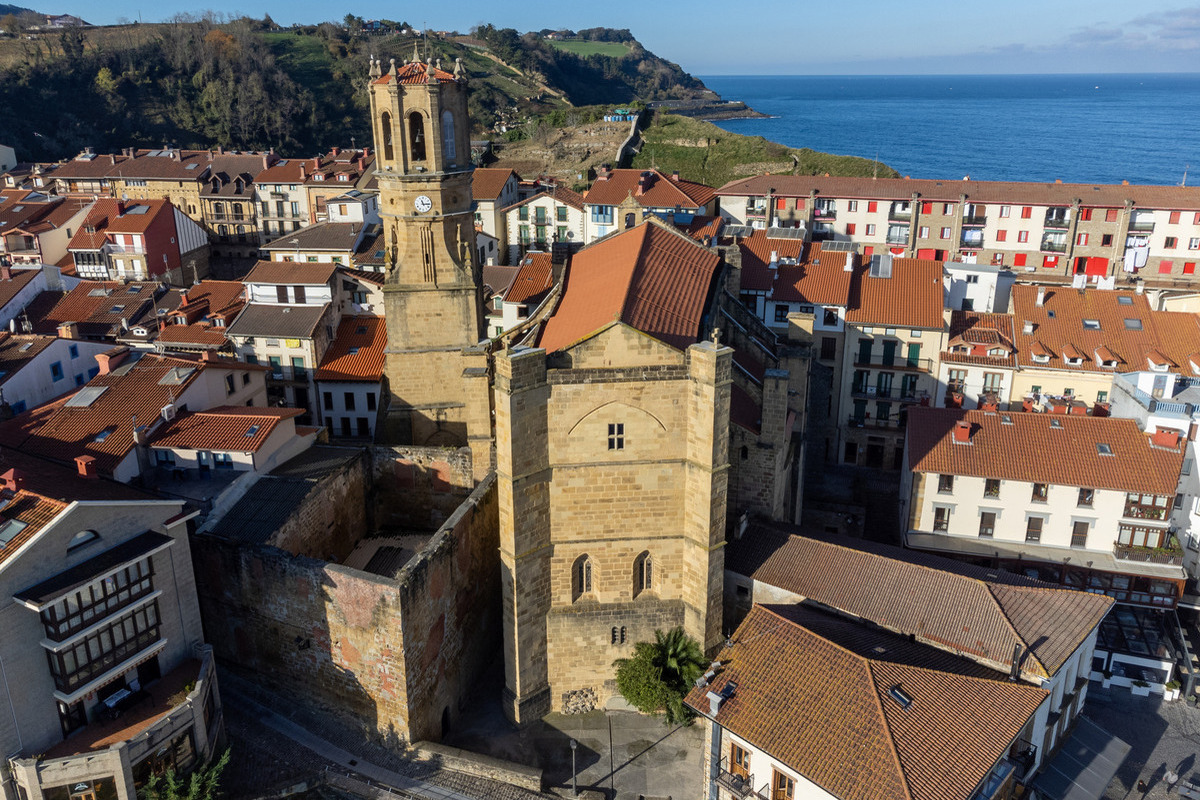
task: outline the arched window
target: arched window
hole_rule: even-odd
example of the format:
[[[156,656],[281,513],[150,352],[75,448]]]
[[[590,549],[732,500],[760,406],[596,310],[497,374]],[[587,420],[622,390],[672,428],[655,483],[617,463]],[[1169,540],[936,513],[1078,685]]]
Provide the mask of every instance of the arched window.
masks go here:
[[[636,223],[636,215],[633,213],[627,213],[625,216],[625,228],[630,229],[634,227]]]
[[[582,596],[592,592],[592,564],[589,557],[585,554],[576,559],[572,568],[572,599],[577,600]]]
[[[448,163],[454,163],[456,159],[455,126],[453,114],[448,110],[442,113],[443,158]]]
[[[394,156],[392,136],[392,120],[389,112],[384,111],[381,116],[382,140],[383,145],[384,159],[389,160],[393,160]]]
[[[645,591],[653,588],[653,569],[652,558],[648,551],[642,553],[635,559],[634,570],[634,597]]]
[[[221,218],[224,213],[224,207],[223,203],[219,202],[215,202],[213,205],[213,213],[216,218]]]
[[[409,128],[410,150],[411,159],[415,161],[423,161],[426,157],[426,147],[423,121],[420,112],[412,112],[409,116]]]

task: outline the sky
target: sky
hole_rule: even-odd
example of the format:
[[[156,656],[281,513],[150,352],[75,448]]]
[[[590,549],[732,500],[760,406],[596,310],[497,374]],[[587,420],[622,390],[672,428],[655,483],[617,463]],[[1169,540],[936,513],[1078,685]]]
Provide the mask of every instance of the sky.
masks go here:
[[[481,22],[523,30],[600,27],[629,28],[647,48],[695,75],[964,74],[1135,72],[1200,72],[1200,3],[1153,0],[919,0],[910,3],[899,0],[764,0],[744,4],[718,0],[667,1],[619,0],[588,4],[561,0],[454,0],[423,5],[367,0],[336,7],[320,0],[155,0],[111,0],[99,7],[86,0],[50,0],[60,5],[42,7],[39,0],[37,10],[47,13],[73,13],[97,25],[127,20],[159,21],[177,13],[215,12],[258,17],[268,13],[278,24],[311,23],[342,17],[349,11],[365,18],[402,19],[417,27],[465,32]]]

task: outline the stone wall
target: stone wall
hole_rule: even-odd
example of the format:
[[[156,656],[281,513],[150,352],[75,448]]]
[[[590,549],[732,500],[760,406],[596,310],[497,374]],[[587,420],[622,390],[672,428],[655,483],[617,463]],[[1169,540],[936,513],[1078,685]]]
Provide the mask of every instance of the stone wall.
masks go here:
[[[472,455],[469,447],[456,448],[397,446],[392,447],[378,446],[373,449],[373,467],[376,480],[372,502],[377,529],[435,530],[450,518],[474,488]]]
[[[205,534],[194,537],[193,548],[201,608],[207,633],[219,659],[247,669],[272,690],[298,697],[365,727],[375,737],[390,744],[441,737],[443,723],[452,720],[498,649],[499,607],[495,481],[482,483],[395,580],[305,557],[295,556],[271,546],[246,545]]]
[[[365,449],[360,456],[346,462],[343,466],[321,478],[319,490],[310,492],[299,506],[268,540],[268,544],[295,555],[325,560],[344,561],[371,525],[367,500],[373,480],[368,453]]]

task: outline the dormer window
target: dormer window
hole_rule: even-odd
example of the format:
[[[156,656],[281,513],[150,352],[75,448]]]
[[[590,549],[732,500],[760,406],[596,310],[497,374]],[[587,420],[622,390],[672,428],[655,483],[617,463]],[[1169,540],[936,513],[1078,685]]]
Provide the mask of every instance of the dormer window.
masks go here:
[[[345,182],[348,181],[349,177],[347,173],[338,173],[337,180]]]
[[[1101,326],[1100,321],[1096,319],[1084,319],[1082,323],[1084,330],[1100,330]]]
[[[1155,363],[1151,362],[1150,369],[1155,372],[1167,372],[1170,366],[1166,363]]]
[[[1032,354],[1032,360],[1036,363],[1040,364],[1044,364],[1049,363],[1050,359],[1049,355],[1042,353]]]
[[[1082,364],[1082,358],[1078,357],[1066,357],[1065,362],[1069,365],[1074,366],[1078,366]]]
[[[1005,349],[1001,348],[993,348],[988,350],[988,355],[998,357],[1004,357],[1008,355],[1008,353]]]

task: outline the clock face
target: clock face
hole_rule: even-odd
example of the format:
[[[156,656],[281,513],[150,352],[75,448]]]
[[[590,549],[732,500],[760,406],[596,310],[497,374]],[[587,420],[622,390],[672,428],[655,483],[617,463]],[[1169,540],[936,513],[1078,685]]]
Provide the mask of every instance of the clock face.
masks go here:
[[[421,213],[425,213],[431,210],[433,205],[431,200],[428,196],[422,195],[417,197],[414,204],[417,212]]]

